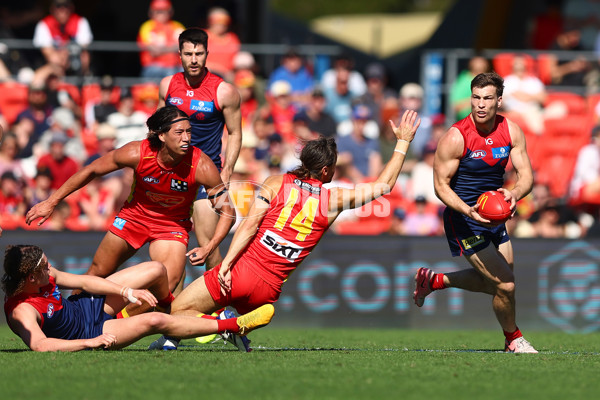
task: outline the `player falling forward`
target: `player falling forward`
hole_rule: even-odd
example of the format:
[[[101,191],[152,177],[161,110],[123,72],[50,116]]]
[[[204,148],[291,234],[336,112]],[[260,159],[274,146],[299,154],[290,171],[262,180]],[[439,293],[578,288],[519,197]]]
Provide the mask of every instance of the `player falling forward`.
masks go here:
[[[511,210],[515,210],[516,202],[531,192],[533,177],[523,132],[515,123],[496,113],[502,103],[503,79],[495,73],[484,73],[476,76],[471,83],[471,114],[451,127],[440,140],[435,154],[434,169],[434,183],[436,194],[447,207],[444,212],[444,225],[449,246],[453,256],[463,255],[473,268],[446,274],[436,273],[427,268],[420,268],[415,277],[414,302],[420,308],[431,291],[454,287],[475,292],[482,292],[492,296],[492,307],[505,335],[505,351],[519,353],[538,353],[524,337],[515,322],[515,296],[514,259],[512,246],[504,224],[493,224],[478,213],[477,199],[480,193],[499,190],[510,203]],[[510,157],[518,178],[511,190],[503,188],[505,168]]]
[[[374,182],[358,185],[353,189],[335,187],[328,189],[322,186],[332,180],[337,159],[337,148],[334,138],[322,138],[307,143],[300,154],[301,166],[288,174],[272,176],[265,180],[245,220],[241,223],[234,236],[226,256],[220,266],[209,271],[189,285],[172,303],[172,315],[196,315],[200,313],[209,314],[223,307],[231,305],[240,313],[245,313],[264,305],[276,302],[281,294],[282,286],[288,277],[310,253],[333,222],[343,210],[361,206],[390,191],[399,175],[410,143],[413,139],[420,123],[417,113],[409,110],[404,113],[398,127],[389,121],[398,140],[392,157],[379,176]],[[178,339],[163,337],[152,344],[151,348],[171,349],[177,347]],[[239,343],[238,348],[248,351],[247,344]]]
[[[189,338],[214,333],[235,333],[243,335],[270,322],[274,311],[272,305],[266,305],[238,318],[215,320],[172,315],[156,312],[142,314],[123,319],[115,319],[115,313],[130,303],[169,306],[170,301],[167,272],[162,263],[150,261],[122,270],[106,278],[87,275],[77,275],[59,271],[50,265],[46,256],[39,247],[30,245],[7,246],[5,254],[2,286],[6,294],[4,308],[8,324],[12,331],[19,336],[28,347],[35,351],[76,351],[95,348],[118,349],[125,347],[145,336],[160,333]],[[63,298],[58,287],[84,290],[81,294],[71,296],[67,299]]]

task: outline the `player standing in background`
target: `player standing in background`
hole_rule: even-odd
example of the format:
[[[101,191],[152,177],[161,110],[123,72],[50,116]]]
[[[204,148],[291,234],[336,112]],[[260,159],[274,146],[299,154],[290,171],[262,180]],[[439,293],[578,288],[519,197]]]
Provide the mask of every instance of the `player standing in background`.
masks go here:
[[[263,305],[276,302],[280,296],[283,284],[300,263],[307,257],[330,226],[343,210],[361,206],[391,191],[400,173],[410,143],[413,139],[421,121],[415,111],[408,110],[403,114],[399,127],[390,121],[393,130],[398,140],[392,157],[375,181],[358,185],[353,189],[337,187],[326,188],[322,185],[332,181],[337,159],[337,148],[334,138],[321,138],[307,142],[300,155],[301,166],[287,174],[268,177],[264,182],[246,218],[237,229],[225,258],[220,266],[208,271],[185,288],[172,305],[172,315],[193,315],[200,313],[209,313],[231,304],[239,313],[245,313]],[[176,349],[179,340],[163,337],[151,344],[151,349]],[[240,350],[249,351],[248,343],[241,345],[234,341]]]
[[[495,73],[481,73],[471,81],[471,114],[453,125],[440,140],[435,154],[434,169],[434,186],[437,195],[447,207],[444,212],[444,227],[452,255],[457,256],[463,255],[473,268],[447,274],[435,273],[427,268],[420,268],[415,277],[416,288],[414,294],[416,306],[422,307],[426,296],[434,290],[455,287],[470,291],[487,293],[493,296],[492,307],[505,335],[505,351],[519,353],[538,353],[528,341],[524,339],[515,322],[515,289],[513,249],[504,224],[493,224],[478,213],[477,199],[482,192],[499,190],[511,204],[511,210],[515,210],[516,202],[530,193],[533,183],[533,176],[523,132],[515,123],[497,114],[502,101],[503,79]],[[518,177],[512,190],[503,188],[505,168],[510,157]]]
[[[199,186],[204,185],[212,202],[219,209],[218,222],[215,235],[207,245],[196,252],[199,258],[205,258],[206,254],[218,246],[229,231],[235,220],[235,210],[229,201],[225,201],[222,197],[227,195],[217,169],[212,161],[200,150],[191,146],[191,125],[186,114],[175,107],[164,107],[157,110],[147,121],[149,132],[147,140],[133,141],[99,158],[76,173],[46,200],[37,204],[29,210],[26,216],[27,225],[41,217],[40,225],[50,216],[58,203],[70,194],[96,178],[126,167],[134,169],[134,182],[131,193],[119,212],[113,224],[99,245],[87,274],[105,277],[112,273],[146,243],[149,243],[149,258],[165,265],[168,273],[169,289],[173,292],[182,278],[186,262],[186,254],[191,226],[190,216]]]
[[[220,172],[221,178],[227,188],[240,151],[242,135],[241,125],[240,96],[236,88],[208,70],[205,66],[208,53],[208,37],[206,32],[199,28],[189,28],[179,35],[179,50],[183,72],[163,78],[159,86],[159,108],[167,105],[174,106],[189,115],[192,126],[192,135],[191,144],[200,149],[210,157]],[[194,206],[192,218],[197,239],[200,247],[207,247],[214,236],[219,216],[213,211],[205,190],[201,188]],[[206,262],[206,270],[211,269],[223,260],[218,247],[204,258],[197,259],[199,252],[189,253],[191,262],[196,265]],[[221,160],[222,143],[224,126],[228,131],[226,148],[223,164]]]
[[[166,268],[157,261],[146,262],[118,272],[105,279],[93,276],[72,274],[60,271],[51,266],[46,256],[39,247],[30,245],[8,246],[5,253],[2,286],[6,294],[4,306],[7,321],[12,331],[19,336],[28,347],[35,351],[76,351],[95,348],[120,349],[148,335],[161,333],[193,337],[210,333],[234,332],[244,335],[252,330],[269,323],[273,314],[272,304],[265,306],[239,318],[223,320],[212,320],[170,315],[156,312],[143,314],[124,319],[114,319],[115,313],[129,303],[169,306],[170,302]],[[71,296],[67,299],[62,297],[59,287],[85,290],[80,294]]]

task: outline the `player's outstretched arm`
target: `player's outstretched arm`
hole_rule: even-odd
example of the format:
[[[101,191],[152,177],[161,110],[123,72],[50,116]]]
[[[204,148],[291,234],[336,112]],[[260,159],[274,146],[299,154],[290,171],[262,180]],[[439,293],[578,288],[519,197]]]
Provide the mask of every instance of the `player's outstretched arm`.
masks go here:
[[[120,148],[112,151],[96,160],[87,166],[83,168],[70,177],[62,186],[49,196],[49,198],[33,206],[26,214],[26,223],[29,224],[39,218],[38,226],[47,220],[51,215],[57,204],[73,192],[83,187],[94,179],[127,166],[135,168],[139,160],[139,154],[140,142],[131,142]]]
[[[398,140],[392,157],[378,177],[374,182],[359,184],[354,189],[332,188],[330,191],[330,223],[344,210],[361,206],[377,198],[390,192],[396,181],[401,171],[410,143],[414,138],[421,121],[416,111],[410,110],[406,110],[402,116],[399,126],[396,126],[393,121],[390,121],[392,129]]]

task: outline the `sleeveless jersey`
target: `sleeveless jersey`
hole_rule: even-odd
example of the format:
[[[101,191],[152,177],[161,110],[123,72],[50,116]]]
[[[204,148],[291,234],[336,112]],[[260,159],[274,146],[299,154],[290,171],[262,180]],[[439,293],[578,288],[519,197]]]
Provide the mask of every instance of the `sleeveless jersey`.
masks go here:
[[[193,210],[193,205],[200,185],[195,181],[196,168],[202,153],[199,149],[192,147],[179,164],[169,169],[162,167],[157,160],[158,151],[152,149],[147,139],[140,141],[140,161],[134,173],[134,180],[130,194],[119,213],[119,217],[128,220],[134,219],[142,222],[146,219],[153,223],[157,220],[182,221],[189,221]]]
[[[210,157],[220,171],[222,166],[221,159],[222,137],[225,124],[223,114],[217,102],[217,89],[223,79],[208,71],[198,87],[192,87],[188,85],[182,72],[173,75],[166,94],[165,103],[177,107],[189,116],[192,128],[192,135],[191,144],[200,149]]]
[[[507,121],[503,116],[497,115],[494,128],[491,133],[485,136],[478,132],[469,114],[469,116],[452,125],[460,131],[464,140],[464,150],[457,171],[451,181],[450,186],[463,201],[471,207],[475,204],[480,194],[486,191],[495,190],[503,186],[505,169],[507,165],[512,144]]]
[[[329,204],[329,190],[321,186],[323,182],[313,179],[301,180],[291,174],[284,174],[282,185],[278,193],[272,201],[266,215],[260,225],[257,233],[248,245],[239,261],[246,265],[275,289],[280,289],[281,285],[317,244],[329,226],[327,217]]]
[[[74,41],[77,34],[78,27],[81,17],[76,14],[71,14],[71,15],[65,25],[61,26],[54,16],[49,15],[42,19],[42,20],[46,25],[50,33],[55,46],[65,46],[72,40]]]
[[[84,333],[86,329],[83,316],[81,314],[81,310],[68,300],[64,300],[55,282],[55,278],[50,275],[48,284],[40,288],[39,294],[22,293],[5,299],[4,310],[8,322],[8,317],[13,310],[21,303],[27,303],[34,307],[41,317],[41,329],[47,337],[66,339],[73,339],[85,337]]]

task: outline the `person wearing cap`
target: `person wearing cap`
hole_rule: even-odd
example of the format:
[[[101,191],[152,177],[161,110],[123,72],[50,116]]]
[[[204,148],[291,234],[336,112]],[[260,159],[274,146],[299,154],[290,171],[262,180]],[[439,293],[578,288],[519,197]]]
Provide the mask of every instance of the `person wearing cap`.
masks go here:
[[[23,217],[27,209],[23,194],[23,181],[19,180],[12,171],[5,171],[0,177],[0,215],[7,219],[18,219]]]
[[[413,82],[409,82],[402,86],[399,93],[399,108],[397,116],[394,118],[398,118],[406,110],[414,110],[420,112],[422,121],[421,126],[421,134],[413,143],[411,147],[412,153],[417,157],[421,157],[424,147],[431,137],[431,117],[423,112],[424,100],[424,90],[420,84]]]
[[[95,178],[126,168],[134,171],[136,184],[131,187],[131,192],[97,250],[87,274],[105,277],[111,274],[144,245],[149,242],[149,253],[153,261],[159,261],[166,266],[170,291],[174,291],[181,279],[185,268],[189,235],[192,225],[189,216],[199,185],[205,185],[211,204],[215,207],[218,221],[215,234],[207,246],[188,255],[195,261],[203,261],[212,250],[217,247],[229,231],[235,219],[235,211],[228,201],[218,170],[205,153],[191,145],[191,125],[187,114],[175,107],[161,107],[147,120],[148,134],[145,140],[133,141],[101,157],[79,170],[72,176],[46,200],[32,207],[26,215],[26,223],[30,224],[39,219],[38,226],[44,223],[52,214],[57,204]]]
[[[118,111],[117,107],[118,101],[118,95],[119,87],[115,92],[115,85],[112,77],[108,75],[102,77],[100,84],[100,94],[99,98],[88,101],[84,105],[85,124],[89,130],[94,130],[97,125],[106,122],[109,115]]]
[[[338,141],[339,155],[338,164],[346,166],[348,175],[352,181],[356,184],[363,182],[367,179],[374,178],[379,174],[383,166],[379,149],[379,142],[375,139],[367,137],[364,130],[365,125],[372,117],[369,109],[366,105],[358,104],[353,107],[352,117],[353,127],[351,134],[344,136],[338,137]]]
[[[382,118],[384,110],[397,109],[398,105],[398,100],[396,91],[387,86],[388,80],[385,68],[381,63],[375,62],[367,65],[365,69],[366,91],[362,96],[359,96],[358,101],[368,106],[371,110],[374,119],[383,130],[387,125],[387,119]]]
[[[298,110],[294,105],[292,98],[292,89],[290,83],[284,80],[274,81],[269,89],[268,98],[269,103],[267,108],[269,113],[273,120],[276,132],[281,135],[286,145],[290,148],[294,148],[298,144],[298,139],[295,135],[293,127],[294,116]]]
[[[51,188],[55,190],[65,183],[69,178],[79,170],[80,164],[78,161],[66,154],[65,147],[70,140],[66,133],[57,129],[50,134],[48,151],[41,155],[37,163],[37,170],[45,168],[50,170],[53,177]]]
[[[428,202],[424,196],[419,195],[415,197],[414,205],[414,209],[407,211],[403,226],[405,235],[424,236],[432,236],[440,234],[442,231],[442,226],[438,214],[428,206]]]
[[[199,148],[208,155],[221,173],[222,180],[227,187],[241,148],[242,136],[241,122],[240,95],[235,87],[207,69],[206,62],[209,55],[208,34],[201,28],[188,28],[179,35],[179,53],[184,72],[162,78],[159,87],[159,108],[168,105],[174,106],[189,115],[192,126],[191,144]],[[199,189],[192,216],[196,236],[201,247],[208,247],[214,235],[218,219],[212,208],[205,190]],[[208,256],[206,266],[208,270],[217,265],[222,259],[219,249],[215,248]],[[227,135],[226,139],[222,138],[226,129]],[[222,147],[222,142],[226,142],[226,149]]]
[[[53,0],[50,6],[50,14],[38,22],[35,28],[33,40],[34,46],[41,49],[43,55],[48,63],[57,67],[64,73],[68,71],[79,74],[89,74],[90,62],[90,56],[86,48],[93,42],[93,35],[88,20],[74,12],[74,6],[72,0]],[[68,45],[77,44],[77,50],[71,54]]]
[[[327,102],[323,91],[319,88],[315,88],[311,94],[311,96],[306,108],[296,114],[295,119],[300,119],[304,120],[308,129],[315,134],[330,137],[336,135],[336,123],[332,116],[327,112],[325,111]]]
[[[325,90],[331,89],[335,88],[338,70],[347,70],[349,75],[348,82],[349,89],[353,94],[355,96],[361,96],[366,93],[367,89],[366,81],[362,74],[354,68],[354,60],[349,54],[343,53],[334,57],[332,67],[324,72],[320,79],[320,86]]]
[[[178,38],[180,33],[185,29],[184,25],[179,22],[172,19],[174,11],[170,0],[151,0],[148,12],[149,19],[142,24],[139,29],[137,39],[137,43],[140,50],[141,76],[145,78],[158,80],[181,71],[178,53]]]
[[[16,121],[12,128],[16,134],[19,141],[19,148],[21,149],[18,158],[27,158],[33,156],[33,148],[41,136],[50,126],[50,117],[53,110],[48,103],[48,98],[45,85],[43,83],[33,82],[28,86],[28,107],[17,115]]]
[[[242,122],[242,127],[245,136],[246,130],[250,128],[254,115],[258,108],[259,104],[254,91],[254,87],[256,80],[255,75],[250,70],[244,69],[235,72],[233,83],[240,93],[241,99],[241,103],[240,107]]]
[[[241,43],[237,35],[233,32],[229,30],[231,23],[231,17],[226,9],[219,7],[214,7],[208,11],[206,32],[210,43],[211,51],[211,55],[206,62],[206,67],[212,72],[220,76],[229,82],[233,80],[234,66],[233,62],[235,57],[241,49]]]
[[[291,88],[291,100],[300,108],[307,104],[309,96],[315,84],[312,75],[304,65],[304,59],[295,48],[291,48],[281,57],[280,65],[270,75],[268,81],[268,91],[276,81],[285,81],[289,83]]]
[[[117,140],[116,147],[119,148],[132,141],[143,140],[146,136],[147,131],[146,126],[146,122],[149,116],[147,113],[135,109],[135,101],[133,94],[129,88],[121,88],[121,92],[120,101],[116,112],[109,115],[106,122],[114,127],[117,131]]]
[[[525,136],[519,125],[497,113],[501,106],[504,82],[502,77],[493,72],[478,74],[471,82],[471,114],[454,124],[440,139],[435,153],[433,182],[436,194],[446,207],[443,213],[444,228],[451,255],[464,257],[471,267],[450,273],[436,273],[428,268],[419,268],[415,277],[414,303],[422,308],[427,296],[434,291],[452,287],[472,292],[483,293],[491,297],[492,308],[505,337],[505,351],[515,353],[537,353],[536,349],[524,338],[516,323],[515,294],[515,260],[511,241],[504,221],[492,221],[482,216],[478,199],[482,193],[492,190],[510,204],[510,210],[515,211],[517,202],[529,194],[533,185],[533,173],[527,152]],[[505,172],[510,159],[517,178],[509,185],[505,180]]]

